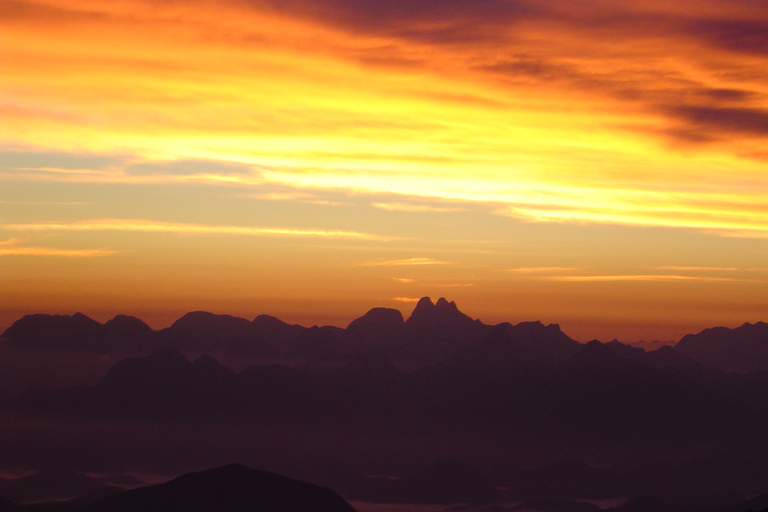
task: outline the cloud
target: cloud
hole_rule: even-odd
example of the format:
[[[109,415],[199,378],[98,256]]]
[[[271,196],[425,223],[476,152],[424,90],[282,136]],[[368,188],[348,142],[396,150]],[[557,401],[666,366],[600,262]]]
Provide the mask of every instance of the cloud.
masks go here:
[[[0,247],[0,257],[5,256],[35,256],[68,257],[85,258],[106,256],[118,253],[119,251],[104,249],[65,249],[42,247]]]
[[[108,169],[125,162],[127,157],[120,155],[109,155],[85,153],[79,153],[44,151],[24,151],[4,150],[0,149],[0,172],[12,171],[18,169],[57,169],[63,171],[81,171],[85,169],[93,171]]]
[[[175,175],[179,176],[196,175],[248,175],[253,174],[250,166],[243,164],[228,162],[205,160],[178,160],[167,162],[148,162],[130,165],[124,168],[126,173],[136,175]]]
[[[370,206],[389,211],[394,211],[420,213],[447,213],[467,210],[466,208],[454,207],[440,207],[421,204],[416,204],[401,202],[393,202],[389,203],[374,203]]]
[[[548,276],[543,278],[544,280],[570,282],[600,282],[623,281],[653,281],[657,282],[680,281],[697,281],[720,282],[743,282],[751,280],[716,277],[697,276],[675,275],[642,275],[629,274],[625,275],[594,275],[572,276]]]
[[[575,267],[521,267],[515,268],[504,269],[508,272],[525,273],[536,273],[559,272],[566,272],[580,270],[579,268]]]
[[[18,238],[11,238],[0,242],[0,257],[5,256],[47,256],[70,257],[97,257],[111,255],[119,252],[103,248],[101,249],[66,249],[45,247],[23,246],[23,240]]]
[[[727,272],[736,271],[740,269],[736,267],[718,267],[696,266],[658,266],[654,269],[663,270],[690,271],[720,271]]]
[[[360,266],[408,266],[413,265],[417,266],[426,265],[444,265],[451,264],[450,262],[442,261],[431,258],[417,257],[413,258],[388,260],[377,260],[360,264]]]
[[[695,23],[692,32],[713,46],[737,52],[764,56],[766,48],[768,48],[768,22],[764,19],[708,19]]]
[[[410,303],[417,303],[420,299],[421,298],[409,297],[393,297],[390,299],[397,302]]]
[[[401,283],[406,284],[414,283],[415,281],[415,279],[409,278],[394,278],[392,279]]]
[[[137,219],[91,219],[68,224],[62,223],[15,224],[2,225],[4,229],[24,231],[125,231],[188,234],[193,235],[226,235],[249,236],[273,236],[334,238],[366,240],[386,240],[386,237],[353,231],[270,227],[209,225],[165,222]]]
[[[738,134],[762,137],[768,137],[768,110],[756,108],[738,108],[714,106],[676,106],[666,108],[666,112],[673,118],[681,120],[688,125],[687,129],[707,134],[720,135]]]
[[[266,4],[281,12],[335,25],[354,32],[404,38],[434,44],[450,44],[474,42],[496,38],[494,29],[507,29],[518,20],[533,17],[542,10],[541,3],[522,0],[511,2],[503,0],[423,0],[416,2],[409,0],[328,0],[320,3],[310,0],[249,0],[252,5],[262,7]]]

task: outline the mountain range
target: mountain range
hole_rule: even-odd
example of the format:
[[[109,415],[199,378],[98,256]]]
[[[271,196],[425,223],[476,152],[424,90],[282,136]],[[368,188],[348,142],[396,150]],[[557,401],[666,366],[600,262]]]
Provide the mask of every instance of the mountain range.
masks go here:
[[[713,512],[768,491],[768,372],[759,365],[766,323],[748,324],[737,329],[713,328],[650,352],[614,341],[578,343],[556,326],[532,322],[487,325],[462,313],[452,301],[422,298],[407,320],[396,310],[376,307],[344,328],[292,326],[265,314],[250,320],[201,312],[187,314],[168,328],[156,332],[137,319],[120,315],[102,325],[84,316],[29,315],[3,332],[0,354],[8,375],[22,375],[31,386],[8,386],[0,400],[0,425],[7,434],[0,444],[0,458],[7,467],[65,466],[83,471],[140,471],[181,472],[242,460],[250,465],[334,488],[353,499],[385,502],[452,503],[458,500],[483,505],[505,499],[553,508],[556,500],[629,499],[623,507],[654,502],[694,512]],[[716,363],[723,346],[749,354]],[[0,496],[15,501],[14,484],[0,482]],[[60,367],[66,369],[69,382],[50,386]]]

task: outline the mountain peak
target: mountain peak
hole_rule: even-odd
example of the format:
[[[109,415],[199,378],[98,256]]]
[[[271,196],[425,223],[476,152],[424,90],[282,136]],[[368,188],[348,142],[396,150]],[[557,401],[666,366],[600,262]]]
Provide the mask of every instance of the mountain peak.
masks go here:
[[[163,484],[135,489],[104,498],[92,504],[87,510],[94,512],[129,512],[137,510],[170,512],[177,511],[201,511],[216,510],[222,512],[239,512],[245,510],[259,511],[278,510],[288,512],[354,512],[353,508],[340,496],[331,490],[268,472],[250,469],[239,464],[231,464],[224,467],[186,474]]]
[[[354,330],[363,326],[378,326],[376,327],[402,324],[404,321],[402,314],[399,310],[390,308],[381,307],[377,307],[371,309],[361,317],[354,320],[348,325],[347,330]]]
[[[442,297],[434,304],[430,297],[424,297],[419,300],[410,317],[406,320],[406,324],[420,326],[443,324],[447,326],[451,326],[459,324],[475,323],[472,319],[460,311],[452,300],[451,303]]]

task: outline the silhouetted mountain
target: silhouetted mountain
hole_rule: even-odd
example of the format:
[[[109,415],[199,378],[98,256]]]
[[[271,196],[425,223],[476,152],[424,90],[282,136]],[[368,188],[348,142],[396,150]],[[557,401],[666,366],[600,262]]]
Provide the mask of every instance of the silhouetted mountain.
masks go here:
[[[490,328],[478,320],[474,320],[458,310],[456,304],[441,297],[434,305],[429,297],[423,297],[418,302],[412,313],[405,323],[413,341],[402,344],[394,355],[397,359],[409,360],[413,366],[423,366],[437,362],[447,356],[475,343],[484,337]]]
[[[762,494],[737,504],[718,509],[717,512],[740,512],[751,511],[755,512],[768,510],[768,494]]]
[[[22,509],[20,506],[7,499],[0,497],[0,512],[17,512]]]
[[[563,361],[580,350],[581,344],[570,338],[562,332],[558,324],[550,324],[545,326],[538,322],[524,322],[514,325],[507,323],[500,324],[517,346],[528,351],[539,355],[556,362]]]
[[[649,352],[616,342],[579,344],[556,326],[532,322],[489,326],[468,317],[443,297],[435,303],[424,297],[406,321],[396,309],[374,308],[345,328],[290,325],[266,314],[251,320],[202,312],[190,313],[159,333],[137,319],[120,315],[103,325],[84,317],[27,316],[9,328],[8,346],[25,355],[18,369],[59,368],[40,364],[51,353],[62,368],[82,366],[106,372],[87,385],[13,393],[0,407],[0,427],[10,440],[0,444],[0,458],[19,467],[37,467],[41,461],[82,468],[105,465],[98,470],[116,472],[169,463],[165,473],[218,464],[233,457],[317,482],[332,483],[331,471],[408,475],[397,479],[359,476],[347,483],[355,496],[391,501],[409,500],[423,503],[492,502],[497,498],[478,498],[492,486],[485,476],[453,463],[412,474],[427,461],[456,458],[484,467],[500,466],[492,479],[520,500],[537,500],[536,506],[580,507],[571,500],[653,496],[682,510],[710,512],[700,504],[731,504],[765,491],[768,469],[768,371],[729,374],[704,366],[676,348],[665,347]],[[751,341],[766,323],[722,332],[742,331]],[[628,501],[621,509],[643,506],[640,498]],[[89,354],[89,358],[73,359],[72,354]],[[67,505],[78,511],[85,502]]]
[[[485,505],[504,501],[504,497],[492,484],[489,478],[462,461],[453,459],[440,461],[433,464],[415,475],[398,478],[356,476],[349,480],[344,491],[350,497],[358,500],[382,503],[448,504],[462,504]]]
[[[532,511],[541,512],[601,512],[603,509],[593,504],[562,499],[540,499],[525,502],[510,509],[525,512]]]
[[[263,471],[253,470],[238,464],[232,464],[223,467],[184,475],[166,483],[132,490],[104,498],[82,508],[80,512],[245,512],[354,512],[353,508],[342,498],[332,490]]]
[[[708,368],[689,357],[669,346],[663,346],[651,351],[645,351],[644,349],[624,344],[615,340],[605,344],[613,349],[615,353],[621,357],[639,362],[648,366],[670,373],[675,373],[690,378],[701,380],[712,376],[713,372]]]
[[[72,349],[99,349],[103,344],[102,325],[79,312],[72,315],[52,315],[40,314],[28,315],[13,323],[2,335],[12,343],[30,348],[41,348],[65,350]]]
[[[595,468],[579,460],[572,459],[532,468],[498,467],[492,472],[495,483],[505,487],[510,495],[520,499],[529,500],[546,498],[605,499],[625,495],[633,489],[629,484],[636,475],[627,475],[616,467]]]
[[[352,321],[346,328],[347,336],[362,350],[378,349],[388,347],[402,343],[408,336],[405,323],[402,314],[399,310],[387,308],[373,308],[361,317]]]
[[[134,317],[123,315],[117,315],[103,325],[102,332],[107,344],[112,350],[123,351],[132,351],[156,346],[157,340],[157,335],[148,325],[139,319]]]
[[[412,313],[405,323],[417,332],[426,332],[432,329],[447,330],[452,328],[465,329],[475,327],[475,321],[459,311],[454,301],[449,302],[444,298],[441,297],[434,305],[429,297],[423,297],[418,301],[416,306]]]
[[[110,486],[115,486],[123,488],[132,488],[144,486],[147,483],[133,476],[126,474],[111,474],[113,475],[108,475],[97,478],[98,481]]]
[[[678,504],[673,504],[652,496],[646,495],[636,496],[631,498],[621,506],[611,509],[611,512],[702,512],[697,509],[692,509],[688,507],[682,507]]]
[[[173,347],[183,350],[207,351],[223,345],[241,342],[252,339],[251,328],[253,324],[245,319],[227,315],[219,315],[202,311],[198,311],[186,314],[177,320],[168,328],[161,332],[170,339]]]
[[[61,469],[46,469],[37,473],[27,476],[12,480],[0,480],[0,495],[14,502],[18,503],[70,499],[110,489],[107,485],[86,475],[76,473]]]
[[[768,323],[758,322],[754,324],[746,323],[735,329],[720,327],[706,329],[696,334],[690,334],[685,336],[675,345],[675,349],[706,366],[729,372],[748,372],[758,370],[768,370]]]
[[[552,377],[527,393],[518,413],[541,422],[538,428],[541,432],[547,431],[561,440],[569,439],[586,445],[619,443],[624,447],[647,443],[671,444],[718,438],[735,439],[743,435],[759,436],[764,427],[764,418],[745,405],[730,399],[718,390],[708,386],[700,385],[631,360],[620,357],[609,347],[593,340],[585,345],[575,354],[558,366]]]

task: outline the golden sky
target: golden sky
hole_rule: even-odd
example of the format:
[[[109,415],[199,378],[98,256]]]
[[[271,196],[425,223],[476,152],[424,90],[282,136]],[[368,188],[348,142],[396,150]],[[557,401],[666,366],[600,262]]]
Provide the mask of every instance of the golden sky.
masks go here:
[[[445,297],[484,322],[539,320],[558,323],[575,339],[672,339],[704,327],[768,320],[768,5],[750,0],[640,0],[636,2],[541,0],[222,0],[0,1],[0,284],[0,329],[29,312],[84,313],[103,321],[118,313],[133,314],[160,328],[187,311],[201,309],[250,317],[266,312],[292,322],[344,325],[373,306],[398,307],[407,314],[419,296]]]

